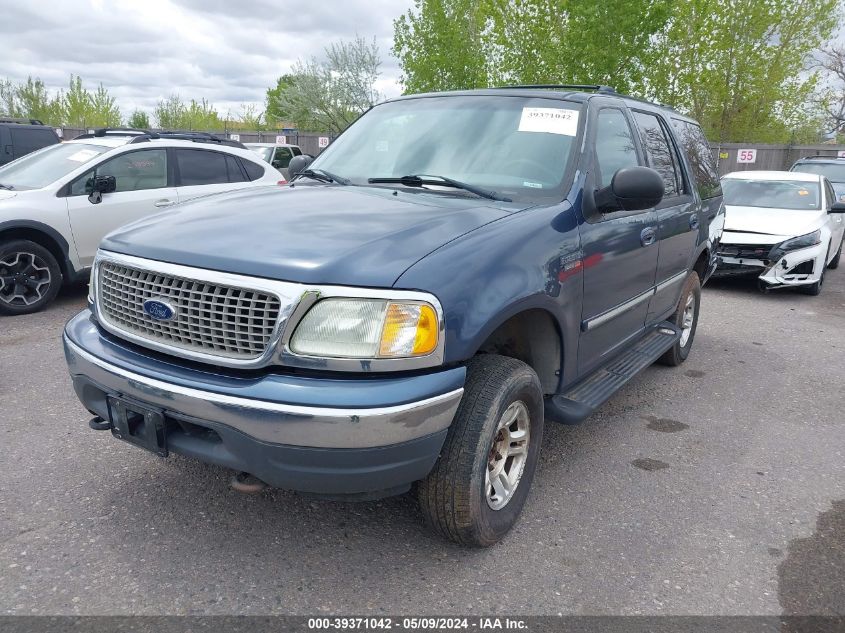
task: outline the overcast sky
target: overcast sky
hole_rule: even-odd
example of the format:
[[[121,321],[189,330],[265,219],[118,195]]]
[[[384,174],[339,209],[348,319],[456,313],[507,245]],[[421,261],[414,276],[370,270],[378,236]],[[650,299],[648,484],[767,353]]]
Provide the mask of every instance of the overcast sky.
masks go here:
[[[254,102],[263,105],[265,90],[299,58],[322,55],[323,48],[332,41],[353,39],[357,33],[368,38],[376,37],[383,61],[378,89],[388,97],[400,94],[398,61],[390,55],[394,19],[413,5],[411,0],[298,0],[57,0],[1,1],[0,11],[0,77],[18,82],[30,75],[40,77],[52,91],[66,87],[71,73],[82,76],[86,88],[93,89],[101,81],[116,98],[125,117],[136,108],[151,112],[157,101],[177,92],[185,99],[207,97],[224,116],[229,108],[234,117],[243,103]]]

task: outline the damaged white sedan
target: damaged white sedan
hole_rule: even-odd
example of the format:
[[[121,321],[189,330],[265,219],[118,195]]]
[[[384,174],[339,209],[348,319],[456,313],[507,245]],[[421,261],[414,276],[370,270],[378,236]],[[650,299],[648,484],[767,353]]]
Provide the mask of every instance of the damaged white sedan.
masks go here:
[[[721,276],[736,275],[757,275],[761,290],[795,287],[808,294],[817,295],[821,290],[826,269],[836,269],[840,259],[845,229],[845,203],[838,201],[831,183],[823,176],[817,174],[779,171],[744,171],[729,173],[721,179],[726,209],[725,225],[719,250],[719,264],[716,274]]]

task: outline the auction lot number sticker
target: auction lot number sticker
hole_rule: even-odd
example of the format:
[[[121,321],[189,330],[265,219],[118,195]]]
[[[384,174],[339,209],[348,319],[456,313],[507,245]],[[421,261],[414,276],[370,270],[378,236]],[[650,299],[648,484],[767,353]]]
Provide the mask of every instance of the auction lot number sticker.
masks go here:
[[[505,630],[518,631],[528,629],[527,623],[523,620],[518,618],[498,617],[431,617],[339,617],[309,618],[307,624],[308,629],[317,631],[321,630],[380,631],[384,630],[411,631],[421,630],[426,631],[460,630],[493,631]]]
[[[532,107],[523,107],[518,129],[519,132],[539,132],[571,136],[576,136],[579,112],[575,110],[556,108]]]

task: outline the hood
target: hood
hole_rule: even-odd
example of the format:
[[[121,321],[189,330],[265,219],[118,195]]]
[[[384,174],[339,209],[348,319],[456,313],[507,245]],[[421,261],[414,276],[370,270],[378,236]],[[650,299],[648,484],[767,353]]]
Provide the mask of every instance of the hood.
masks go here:
[[[725,222],[724,231],[731,232],[758,234],[762,236],[776,236],[784,239],[808,233],[816,229],[826,217],[826,212],[820,210],[816,211],[808,210],[789,210],[742,206],[726,205]]]
[[[484,200],[399,191],[384,188],[301,185],[294,187],[262,187],[200,198],[131,224],[108,235],[101,244],[104,249],[145,258],[227,272],[305,283],[389,287],[408,267],[447,242],[520,208],[514,205]]]

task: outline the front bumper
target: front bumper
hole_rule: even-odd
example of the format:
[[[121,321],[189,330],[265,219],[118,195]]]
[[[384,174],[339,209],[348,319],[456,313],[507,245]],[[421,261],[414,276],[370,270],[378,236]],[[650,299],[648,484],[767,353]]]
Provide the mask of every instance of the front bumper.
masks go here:
[[[720,277],[738,275],[751,275],[758,276],[761,282],[772,288],[807,285],[817,282],[820,278],[825,267],[826,247],[823,243],[808,248],[787,252],[775,260],[728,256],[720,253],[719,267],[714,275]]]
[[[108,420],[108,396],[121,396],[165,412],[168,450],[255,475],[272,486],[325,495],[358,495],[383,491],[398,492],[424,476],[432,469],[462,395],[465,371],[462,367],[412,376],[327,378],[248,372],[215,373],[213,367],[179,364],[173,359],[132,346],[103,332],[85,310],[66,325],[64,336],[65,353],[76,393],[88,410]]]

